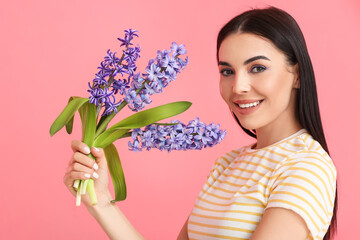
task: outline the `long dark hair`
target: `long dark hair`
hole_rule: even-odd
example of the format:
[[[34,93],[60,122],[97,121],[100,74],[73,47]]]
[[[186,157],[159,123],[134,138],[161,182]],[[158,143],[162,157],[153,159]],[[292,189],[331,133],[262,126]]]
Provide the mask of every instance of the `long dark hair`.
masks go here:
[[[319,142],[325,151],[330,155],[325,138],[321,121],[314,73],[312,65],[304,37],[295,19],[283,10],[273,7],[269,7],[264,9],[255,9],[249,10],[233,18],[220,30],[217,40],[217,60],[219,63],[219,49],[222,42],[228,35],[239,32],[256,34],[270,40],[279,49],[286,55],[288,62],[292,65],[298,64],[300,84],[300,88],[296,89],[296,101],[295,114],[302,127],[306,129],[315,140]],[[335,192],[335,199],[332,219],[329,227],[323,239],[330,240],[334,236],[337,231],[337,220],[336,216],[337,210],[337,189]],[[245,129],[241,124],[233,112],[234,118],[244,131],[249,135],[256,138],[256,130]]]

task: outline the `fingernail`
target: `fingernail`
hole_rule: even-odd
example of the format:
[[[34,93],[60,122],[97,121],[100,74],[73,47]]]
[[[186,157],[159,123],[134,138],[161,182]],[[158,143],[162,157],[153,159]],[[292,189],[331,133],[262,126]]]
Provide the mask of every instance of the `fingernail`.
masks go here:
[[[90,149],[87,145],[85,148],[84,146],[84,151],[86,154],[90,154]]]
[[[99,167],[98,167],[97,163],[94,163],[93,168],[93,169],[98,170]]]
[[[87,173],[83,175],[87,178],[90,178],[91,175],[88,173]]]
[[[100,150],[98,148],[94,147],[93,147],[98,153]]]
[[[93,177],[97,179],[99,176],[96,172],[93,172]]]

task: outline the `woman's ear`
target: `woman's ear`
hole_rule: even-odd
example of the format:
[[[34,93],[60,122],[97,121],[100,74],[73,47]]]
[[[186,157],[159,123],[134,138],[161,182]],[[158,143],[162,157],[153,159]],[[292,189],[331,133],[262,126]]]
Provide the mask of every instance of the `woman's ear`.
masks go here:
[[[300,88],[300,83],[299,74],[299,70],[298,63],[296,63],[293,67],[295,81],[294,82],[294,88]]]

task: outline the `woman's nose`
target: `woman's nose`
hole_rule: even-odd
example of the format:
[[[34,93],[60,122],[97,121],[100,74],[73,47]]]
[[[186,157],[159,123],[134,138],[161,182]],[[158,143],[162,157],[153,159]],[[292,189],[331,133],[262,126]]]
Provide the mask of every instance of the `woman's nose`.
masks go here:
[[[251,88],[250,81],[248,77],[244,75],[240,74],[239,74],[235,76],[233,84],[233,92],[236,93],[248,92]]]

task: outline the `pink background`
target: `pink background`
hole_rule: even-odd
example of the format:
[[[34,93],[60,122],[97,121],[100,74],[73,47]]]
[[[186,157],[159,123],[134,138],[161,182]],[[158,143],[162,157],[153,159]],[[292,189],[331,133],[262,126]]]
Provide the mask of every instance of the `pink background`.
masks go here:
[[[87,83],[93,79],[97,67],[108,48],[119,52],[117,37],[123,36],[123,29],[134,28],[140,30],[141,38],[137,41],[142,47],[140,70],[144,67],[149,58],[155,56],[157,49],[169,48],[172,41],[185,44],[190,58],[190,65],[162,94],[154,97],[152,107],[174,101],[185,100],[193,102],[193,107],[176,118],[185,122],[197,116],[206,123],[216,122],[228,131],[226,139],[218,146],[200,151],[174,152],[170,154],[155,149],[149,152],[135,153],[127,150],[127,139],[115,142],[120,152],[128,188],[128,199],[118,205],[140,232],[148,239],[175,239],[190,211],[212,165],[216,158],[227,151],[254,142],[234,122],[219,94],[215,44],[217,33],[223,24],[234,16],[253,7],[270,4],[288,11],[298,22],[305,36],[316,74],[321,115],[330,152],[338,171],[339,206],[338,219],[339,232],[336,240],[360,238],[358,218],[360,214],[359,203],[360,164],[357,150],[359,146],[359,107],[360,5],[359,0],[301,1],[275,0],[263,2],[246,0],[168,1],[56,1],[52,0],[34,1],[19,0],[3,2],[0,12],[0,27],[2,34],[0,41],[1,95],[1,149],[0,239],[105,239],[106,235],[83,207],[75,208],[75,200],[62,183],[63,174],[71,154],[70,143],[72,139],[81,138],[79,120],[77,115],[73,135],[69,136],[63,131],[50,138],[49,127],[67,103],[68,97],[75,95],[86,97]]]

